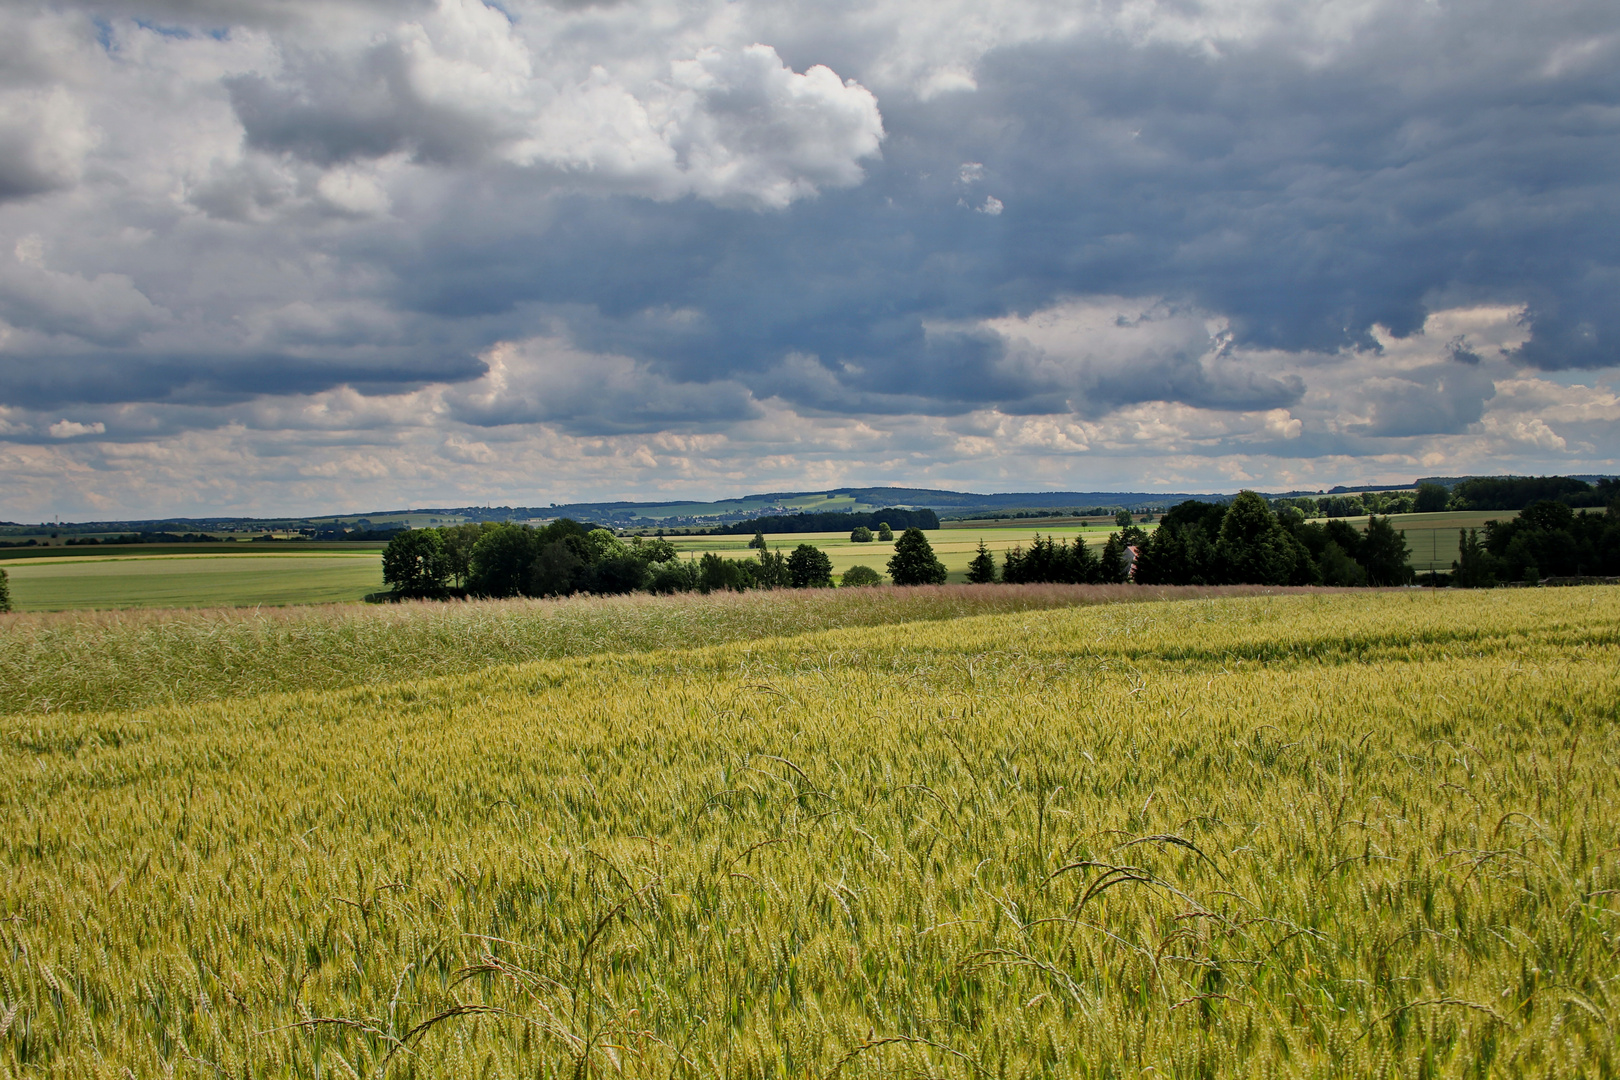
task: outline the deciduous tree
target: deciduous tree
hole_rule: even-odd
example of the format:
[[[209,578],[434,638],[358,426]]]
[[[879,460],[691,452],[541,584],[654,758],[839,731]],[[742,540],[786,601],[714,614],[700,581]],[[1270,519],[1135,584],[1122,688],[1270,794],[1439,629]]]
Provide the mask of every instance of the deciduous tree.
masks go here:
[[[817,547],[804,543],[797,546],[786,561],[792,588],[811,588],[830,587],[832,583],[832,567],[830,558]]]
[[[1362,538],[1357,560],[1366,571],[1368,583],[1377,586],[1409,585],[1416,576],[1408,563],[1410,551],[1404,533],[1396,530],[1388,517],[1371,516]],[[1567,514],[1568,507],[1562,507]]]
[[[944,584],[947,578],[947,570],[934,553],[926,536],[921,529],[911,528],[905,531],[896,543],[895,555],[888,562],[889,577],[897,585]]]
[[[1414,507],[1416,512],[1423,513],[1442,512],[1446,510],[1450,495],[1449,491],[1441,484],[1429,482],[1420,484],[1415,492]]]
[[[1251,491],[1243,491],[1233,500],[1224,517],[1216,547],[1216,558],[1226,583],[1288,585],[1295,572],[1298,555],[1294,544],[1263,498]]]
[[[438,530],[429,528],[398,533],[388,544],[383,553],[383,580],[398,596],[420,598],[442,596],[449,573],[442,537]]]
[[[536,555],[537,539],[534,529],[507,522],[485,532],[474,545],[470,559],[469,589],[477,595],[495,597],[512,597],[524,592],[528,582],[530,567]]]

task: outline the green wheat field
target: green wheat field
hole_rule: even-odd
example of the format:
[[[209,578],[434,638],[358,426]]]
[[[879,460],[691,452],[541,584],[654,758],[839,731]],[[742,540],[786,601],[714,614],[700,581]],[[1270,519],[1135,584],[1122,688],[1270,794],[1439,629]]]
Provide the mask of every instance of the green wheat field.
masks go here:
[[[842,626],[841,591],[796,611],[731,598],[423,607],[269,620],[227,615],[8,617],[5,638],[0,901],[0,1075],[23,1077],[1356,1077],[1615,1076],[1620,1052],[1620,591],[1605,588],[1218,595],[1128,603],[1022,602],[1019,587],[985,587],[977,611],[909,599],[930,591],[871,590]],[[549,613],[569,610],[586,630],[567,634]]]

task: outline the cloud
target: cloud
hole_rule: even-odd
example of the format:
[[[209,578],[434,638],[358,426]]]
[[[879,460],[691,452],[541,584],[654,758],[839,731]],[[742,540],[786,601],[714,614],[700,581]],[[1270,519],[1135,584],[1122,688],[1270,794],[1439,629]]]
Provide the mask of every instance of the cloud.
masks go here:
[[[0,315],[14,328],[69,335],[97,345],[113,346],[132,343],[142,332],[162,325],[170,316],[144,296],[126,274],[100,273],[93,278],[49,269],[44,265],[43,242],[34,234],[17,241],[13,262],[0,261]]]
[[[103,434],[106,430],[105,424],[99,421],[86,424],[63,419],[47,427],[47,432],[52,439],[69,439],[83,436]]]
[[[1068,411],[1095,416],[1144,401],[1173,401],[1208,408],[1254,411],[1288,406],[1300,398],[1304,384],[1296,374],[1271,375],[1234,353],[1230,331],[1219,316],[1155,299],[1138,299],[1104,296],[1071,300],[1030,314],[987,320],[983,325],[1001,337],[1005,351],[999,366],[1032,393],[1062,394]]]
[[[1496,0],[1471,8],[1376,1],[1302,8],[1252,0],[1150,6],[835,0],[812,8],[737,0],[615,3],[172,0],[66,0],[0,11],[0,253],[0,447],[22,493],[81,488],[103,502],[221,499],[291,509],[385,491],[518,492],[540,471],[577,494],[697,483],[726,491],[834,478],[1005,487],[1316,482],[1433,472],[1620,471],[1613,370],[1620,365],[1620,134],[1611,125],[1620,42],[1602,0],[1535,9]],[[63,420],[104,430],[51,438]]]
[[[84,108],[63,87],[0,92],[0,202],[21,199],[72,186],[80,179],[85,157],[96,142],[95,132],[89,127]]]
[[[429,16],[395,26],[383,40],[354,51],[286,49],[279,70],[231,75],[224,82],[250,148],[327,168],[403,155],[418,163],[440,166],[514,165],[535,172],[537,181],[551,188],[627,192],[663,199],[690,196],[779,209],[828,187],[852,187],[865,177],[860,161],[877,156],[884,129],[873,94],[820,64],[799,73],[787,68],[771,45],[707,46],[688,56],[669,56],[657,78],[627,76],[624,70],[597,63],[574,76],[542,67],[507,15],[476,0],[443,0]]]
[[[481,428],[546,422],[564,431],[587,434],[657,431],[696,424],[732,421],[758,415],[758,408],[744,387],[732,382],[678,383],[626,357],[585,353],[558,337],[544,337],[497,345],[484,356],[488,374],[477,381],[450,388],[444,396],[446,410],[452,418]]]

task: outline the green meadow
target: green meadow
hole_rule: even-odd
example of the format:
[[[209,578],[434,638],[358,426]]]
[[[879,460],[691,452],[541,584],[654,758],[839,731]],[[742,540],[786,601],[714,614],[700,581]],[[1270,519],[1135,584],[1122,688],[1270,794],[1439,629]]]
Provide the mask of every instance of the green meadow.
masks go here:
[[[28,611],[152,607],[198,607],[300,604],[357,601],[381,588],[381,556],[376,550],[350,553],[227,553],[199,555],[166,555],[70,556],[0,560],[9,577],[14,609]]]

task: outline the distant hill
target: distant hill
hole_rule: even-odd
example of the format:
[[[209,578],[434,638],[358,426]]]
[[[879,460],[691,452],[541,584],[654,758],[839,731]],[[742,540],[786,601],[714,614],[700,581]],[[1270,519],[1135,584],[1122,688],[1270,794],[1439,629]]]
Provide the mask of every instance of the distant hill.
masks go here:
[[[985,494],[909,487],[845,487],[816,492],[773,492],[708,502],[635,503],[631,502],[558,504],[549,507],[513,509],[514,515],[589,517],[618,524],[679,525],[728,525],[754,518],[809,513],[867,513],[887,507],[933,510],[943,518],[1023,510],[1066,508],[1159,509],[1191,497],[1220,499],[1220,495],[1177,493],[1045,491]]]
[[[1233,497],[1232,493],[1068,491],[1013,492],[988,494],[910,487],[844,487],[821,491],[771,492],[718,500],[580,502],[539,506],[475,506],[405,509],[349,514],[264,518],[230,516],[42,524],[0,523],[0,535],[38,534],[42,529],[69,535],[139,532],[302,533],[312,536],[338,530],[381,534],[398,528],[485,521],[542,522],[564,517],[622,528],[720,528],[753,519],[832,514],[865,514],[888,507],[933,511],[942,519],[1033,511],[1069,510],[1073,512],[1158,511],[1190,498],[1219,502]],[[1330,493],[1406,490],[1428,480],[1452,487],[1464,481],[1508,478],[1436,477],[1401,485],[1334,486]],[[1271,497],[1323,494],[1322,490],[1270,493]],[[1581,475],[1574,478],[1593,484],[1604,477]]]

